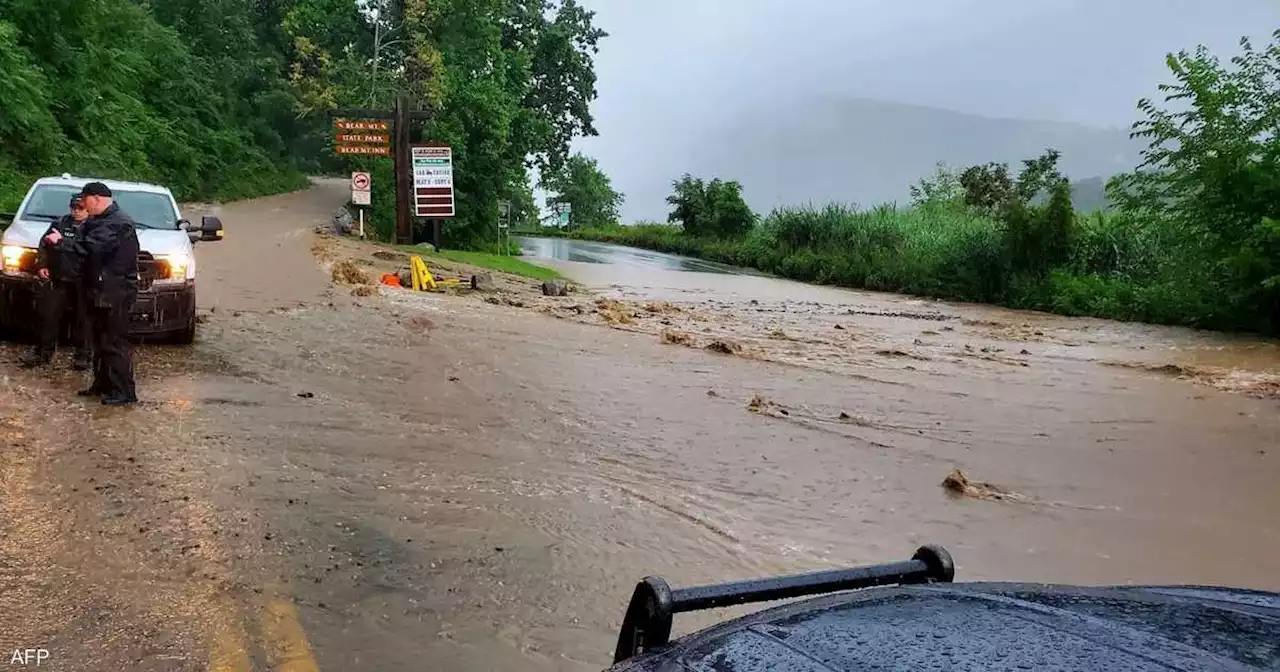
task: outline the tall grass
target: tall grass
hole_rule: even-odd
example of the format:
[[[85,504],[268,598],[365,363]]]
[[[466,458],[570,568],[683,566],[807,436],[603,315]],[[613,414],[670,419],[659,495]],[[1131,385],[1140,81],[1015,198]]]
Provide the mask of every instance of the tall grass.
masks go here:
[[[1013,264],[1008,233],[1001,221],[957,204],[945,202],[907,208],[887,206],[864,210],[844,205],[782,208],[765,217],[745,236],[729,239],[688,236],[678,226],[653,223],[573,231],[571,237],[634,246],[752,268],[801,281],[1042,310],[1065,314],[1226,329],[1256,328],[1224,305],[1204,264],[1165,227],[1110,214],[1075,215],[1068,262],[1032,273]]]

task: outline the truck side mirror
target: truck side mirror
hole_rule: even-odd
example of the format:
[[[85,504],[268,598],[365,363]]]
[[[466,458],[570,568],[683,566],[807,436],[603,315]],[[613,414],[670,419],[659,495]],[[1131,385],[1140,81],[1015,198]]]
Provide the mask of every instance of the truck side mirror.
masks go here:
[[[204,216],[201,221],[201,225],[199,231],[199,240],[204,241],[217,241],[222,239],[224,235],[223,225],[219,218],[214,216]]]
[[[180,219],[177,223],[177,228],[187,233],[190,240],[193,244],[199,240],[201,234],[198,228],[193,223],[186,219]]]

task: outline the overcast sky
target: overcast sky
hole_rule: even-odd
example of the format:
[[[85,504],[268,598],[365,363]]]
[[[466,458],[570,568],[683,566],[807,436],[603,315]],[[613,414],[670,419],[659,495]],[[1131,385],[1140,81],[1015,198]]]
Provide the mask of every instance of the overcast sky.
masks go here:
[[[621,191],[646,178],[646,156],[692,142],[751,109],[774,109],[780,99],[799,106],[850,99],[872,99],[919,104],[991,116],[1072,122],[1096,126],[1125,127],[1133,120],[1135,102],[1167,78],[1164,54],[1203,43],[1225,57],[1234,53],[1240,35],[1254,35],[1259,43],[1280,25],[1279,0],[584,0],[597,13],[596,24],[608,32],[596,61],[600,97],[593,106],[600,137],[580,141],[577,148],[597,158]],[[624,219],[654,216],[666,206],[628,201]]]

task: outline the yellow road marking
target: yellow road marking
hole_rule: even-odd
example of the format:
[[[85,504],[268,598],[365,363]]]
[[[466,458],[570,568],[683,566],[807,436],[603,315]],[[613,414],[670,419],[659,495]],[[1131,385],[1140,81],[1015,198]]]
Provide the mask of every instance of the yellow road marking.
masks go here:
[[[249,654],[246,644],[246,634],[234,606],[228,598],[211,600],[213,608],[210,637],[209,672],[250,672]]]
[[[287,600],[277,599],[267,603],[262,620],[262,628],[268,649],[267,653],[272,663],[279,672],[319,672],[318,666],[314,659],[294,605]]]

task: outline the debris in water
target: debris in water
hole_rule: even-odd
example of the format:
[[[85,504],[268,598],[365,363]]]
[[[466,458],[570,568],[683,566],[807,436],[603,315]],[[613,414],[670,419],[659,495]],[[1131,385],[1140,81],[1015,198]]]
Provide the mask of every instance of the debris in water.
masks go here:
[[[434,328],[435,324],[428,318],[420,316],[414,316],[402,323],[410,330],[418,332],[424,332]]]
[[[296,396],[300,398],[308,398],[306,399],[313,398],[315,395],[311,392],[299,392]]]
[[[708,390],[706,394],[709,398],[710,397],[714,398],[719,396],[717,392],[714,390]]]
[[[448,379],[449,382],[459,382],[460,378],[457,376],[449,376]]]
[[[1026,349],[1022,349],[1020,352],[1020,355],[1026,356],[1028,355],[1032,355],[1030,351]]]
[[[693,337],[684,332],[672,329],[663,329],[660,335],[661,342],[667,344],[690,346],[694,343]]]
[[[755,395],[749,402],[747,406],[748,411],[754,413],[764,415],[785,416],[789,416],[790,412],[786,408],[759,395]]]
[[[834,327],[837,330],[843,330],[845,329],[842,325],[838,324],[835,324]]]
[[[886,349],[878,350],[876,354],[884,357],[905,358],[921,361],[930,361],[929,358],[921,355],[910,353],[900,349],[895,348],[893,349]]]
[[[742,350],[740,345],[731,341],[719,340],[715,340],[705,346],[705,349],[723,354],[734,355],[740,354]]]
[[[357,284],[364,285],[371,284],[371,281],[367,274],[358,266],[350,260],[346,259],[337,262],[333,265],[331,274],[334,282],[345,284]]]
[[[775,340],[790,340],[790,337],[781,329],[775,329],[768,334],[769,338]]]
[[[610,324],[632,324],[634,320],[629,307],[622,303],[613,299],[601,298],[596,301],[595,305],[598,313],[604,321]]]
[[[351,296],[366,297],[377,295],[377,291],[376,287],[369,285],[359,285],[351,289]]]
[[[955,495],[985,500],[1019,500],[1025,498],[1015,493],[1008,492],[988,483],[970,481],[966,474],[957,468],[952,470],[944,479],[941,484],[943,488]]]
[[[650,301],[643,306],[646,312],[657,314],[667,314],[681,312],[680,308],[666,301]]]

